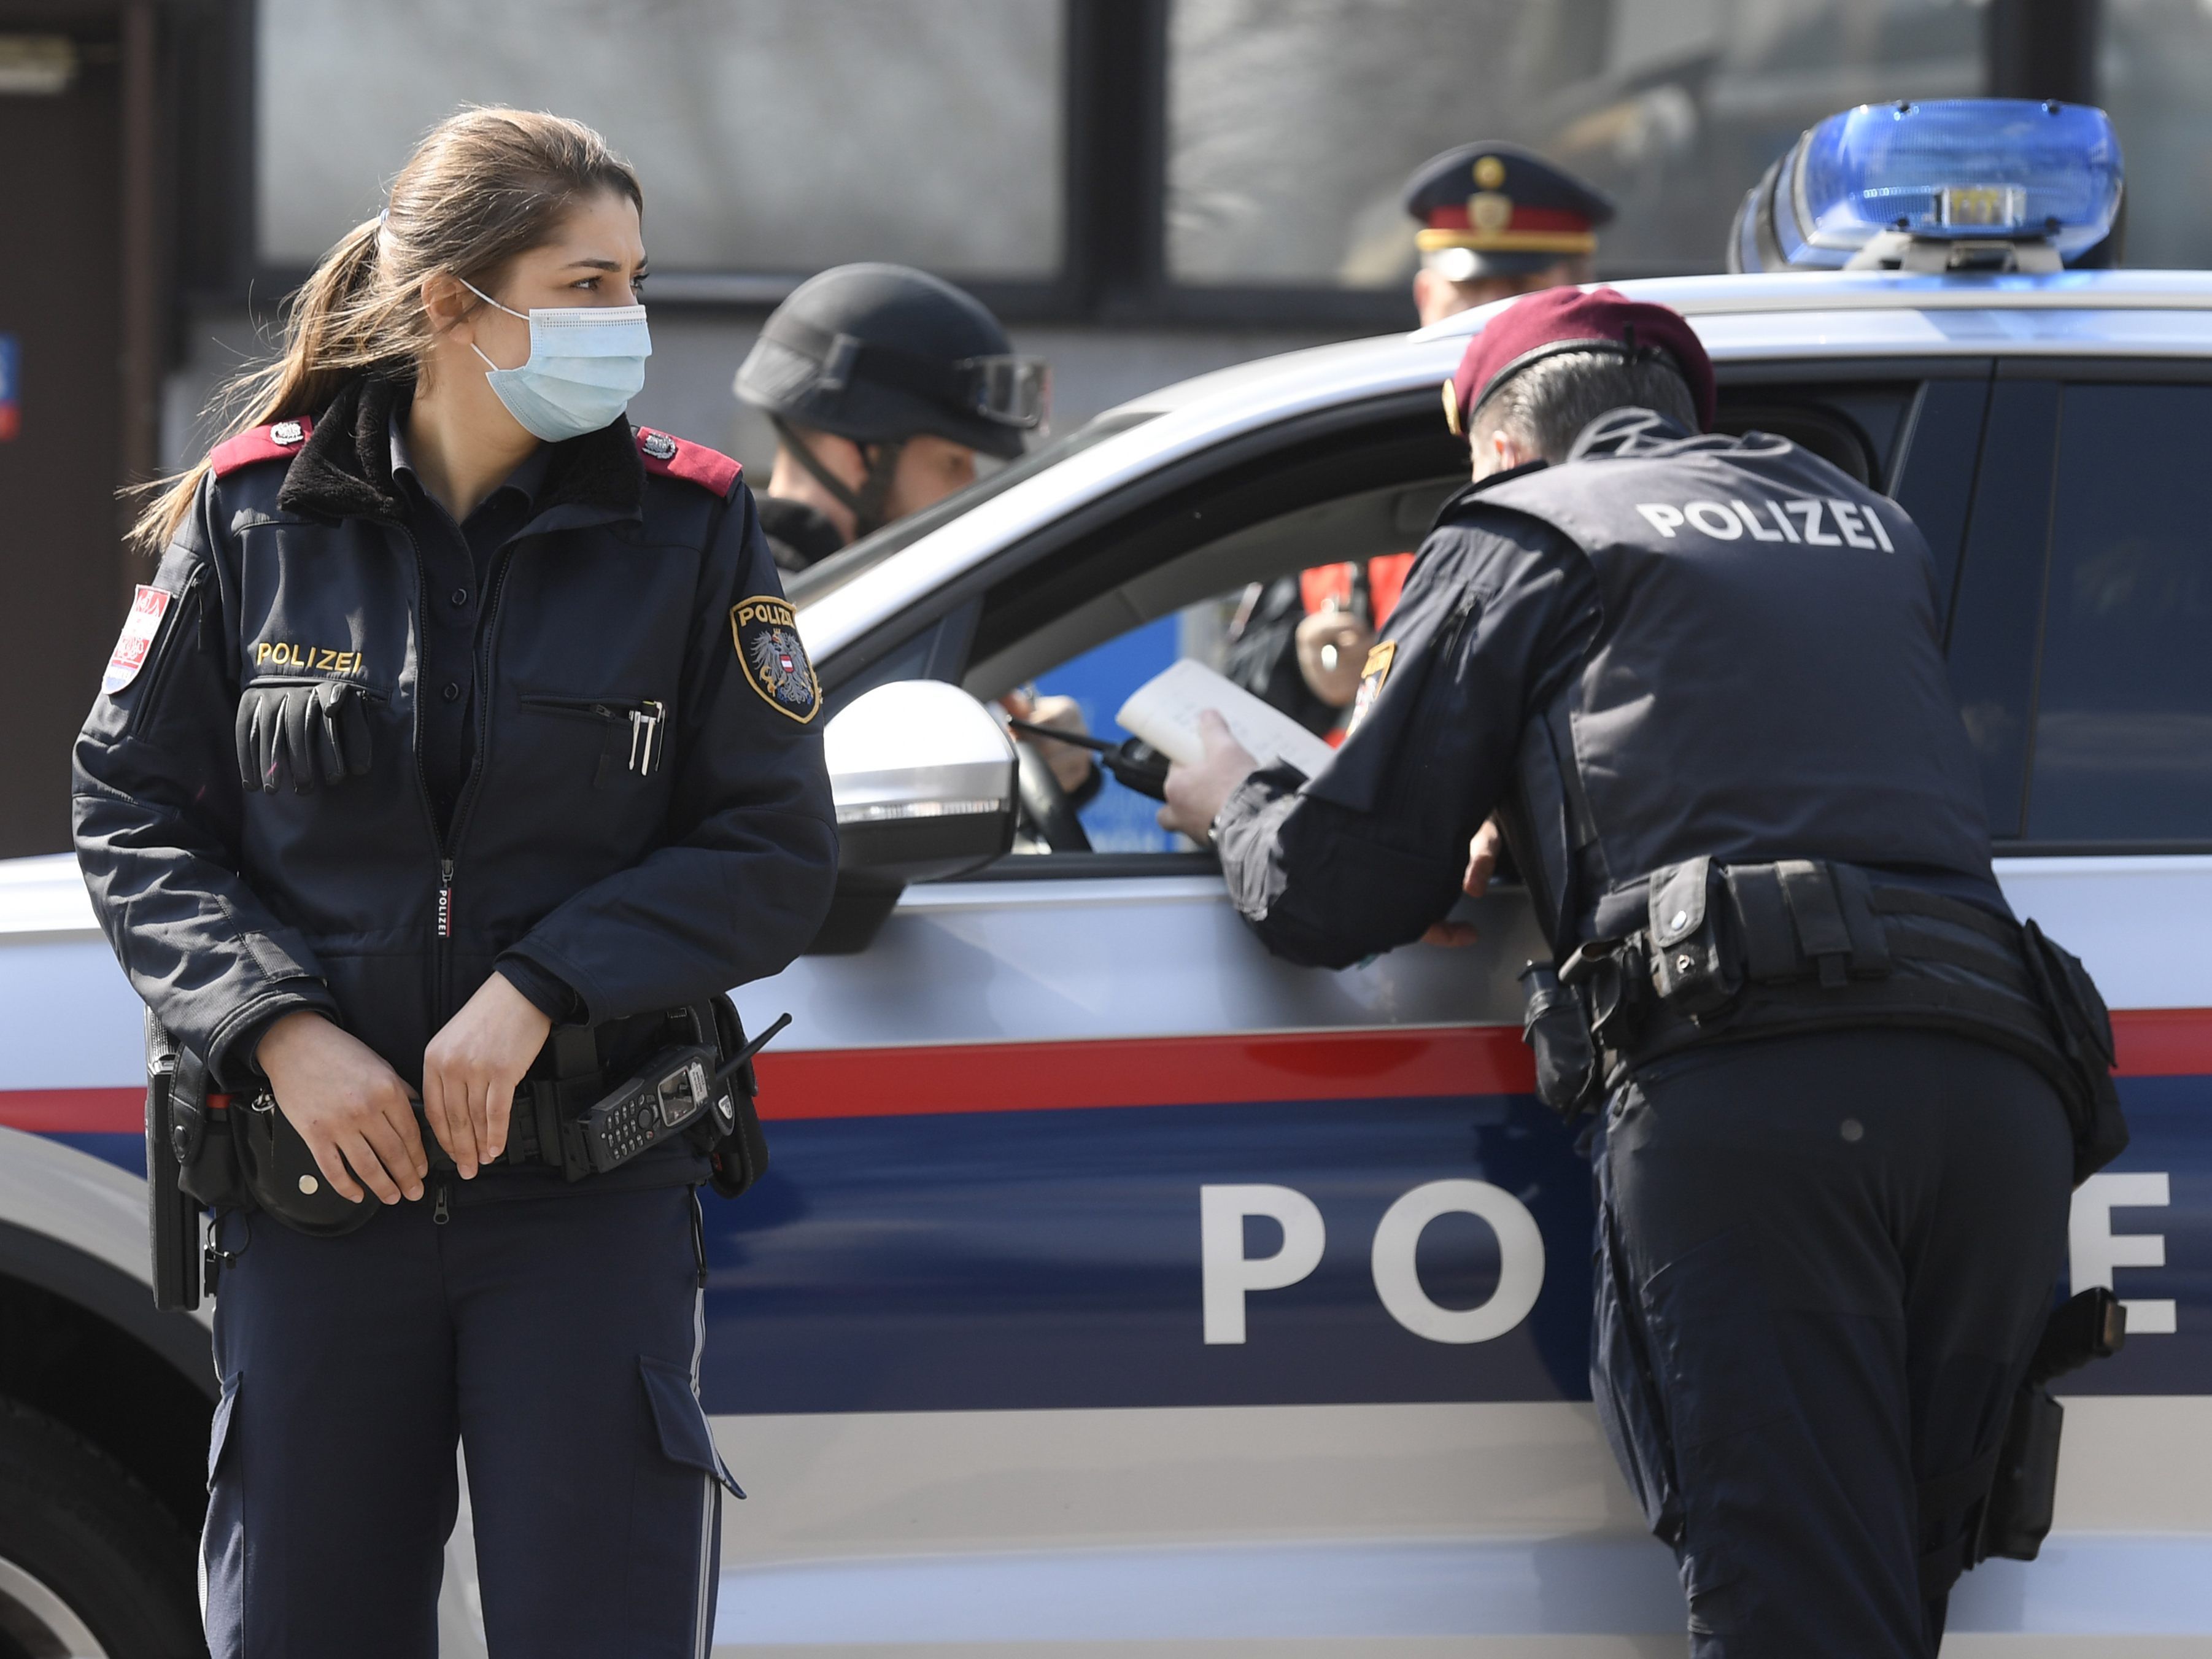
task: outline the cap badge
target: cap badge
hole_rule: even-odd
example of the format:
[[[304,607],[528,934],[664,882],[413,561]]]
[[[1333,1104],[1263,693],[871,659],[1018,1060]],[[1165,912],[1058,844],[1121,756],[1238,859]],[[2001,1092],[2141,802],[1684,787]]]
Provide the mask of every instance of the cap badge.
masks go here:
[[[1478,186],[1486,191],[1495,191],[1505,182],[1506,170],[1504,161],[1498,156],[1486,155],[1478,159],[1474,165],[1473,179]]]
[[[1454,436],[1462,435],[1461,414],[1455,381],[1447,380],[1442,384],[1442,401],[1448,428]]]
[[[301,422],[296,420],[285,420],[276,422],[270,428],[269,435],[270,441],[276,445],[286,447],[297,446],[304,441],[305,434]]]
[[[645,453],[656,460],[668,460],[676,455],[678,447],[677,441],[667,434],[647,428],[640,433],[640,445]]]
[[[1507,229],[1512,217],[1513,204],[1510,198],[1501,193],[1482,192],[1469,197],[1468,204],[1469,226],[1480,232],[1493,234]]]

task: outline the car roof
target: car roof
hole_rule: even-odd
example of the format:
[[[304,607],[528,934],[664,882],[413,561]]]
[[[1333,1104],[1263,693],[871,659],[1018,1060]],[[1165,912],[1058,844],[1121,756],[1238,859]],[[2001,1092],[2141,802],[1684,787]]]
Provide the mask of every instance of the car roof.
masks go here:
[[[1716,362],[2037,355],[2212,358],[2212,272],[2122,270],[2024,275],[1936,276],[1892,272],[1796,272],[1632,280],[1612,284],[1630,297],[1672,306],[1687,316]],[[989,498],[870,569],[799,607],[804,634],[817,659],[827,659],[1012,541],[1170,461],[1235,436],[1319,410],[1417,391],[1448,379],[1471,335],[1512,301],[1504,301],[1455,316],[1421,331],[1313,348],[1215,371],[1133,399],[1098,417],[1127,428]]]

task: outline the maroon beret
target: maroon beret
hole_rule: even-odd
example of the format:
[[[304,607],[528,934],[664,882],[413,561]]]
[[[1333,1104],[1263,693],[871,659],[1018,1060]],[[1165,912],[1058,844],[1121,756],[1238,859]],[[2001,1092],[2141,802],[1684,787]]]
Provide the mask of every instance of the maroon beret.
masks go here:
[[[1447,419],[1456,434],[1481,403],[1512,376],[1548,356],[1575,351],[1603,350],[1632,358],[1662,353],[1672,360],[1688,386],[1701,429],[1711,428],[1715,412],[1716,390],[1712,365],[1701,343],[1680,313],[1668,307],[1631,300],[1610,286],[1589,291],[1563,286],[1524,296],[1504,309],[1471,339],[1454,378],[1443,388]]]

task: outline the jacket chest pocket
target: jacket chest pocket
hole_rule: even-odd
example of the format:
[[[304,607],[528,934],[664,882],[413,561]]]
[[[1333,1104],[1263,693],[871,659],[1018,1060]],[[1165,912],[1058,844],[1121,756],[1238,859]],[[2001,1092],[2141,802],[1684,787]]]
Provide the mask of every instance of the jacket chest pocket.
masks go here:
[[[254,679],[242,688],[236,712],[234,739],[241,785],[248,792],[309,793],[319,784],[331,788],[374,770],[377,744],[372,711],[380,714],[390,696],[385,690],[344,679],[279,676]]]
[[[647,698],[628,699],[527,693],[520,698],[522,707],[532,714],[580,723],[597,733],[596,760],[592,767],[592,787],[599,789],[619,787],[656,774],[664,764],[669,711],[661,701]]]

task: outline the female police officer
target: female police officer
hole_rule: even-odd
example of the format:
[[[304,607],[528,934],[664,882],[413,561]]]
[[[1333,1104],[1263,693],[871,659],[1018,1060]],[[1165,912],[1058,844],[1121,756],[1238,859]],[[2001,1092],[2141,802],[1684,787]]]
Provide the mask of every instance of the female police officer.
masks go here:
[[[386,213],[345,237],[296,297],[281,362],[246,383],[252,418],[148,513],[140,536],[165,551],[137,600],[76,754],[79,856],[112,943],[149,1008],[242,1103],[264,1088],[301,1141],[299,1192],[346,1213],[311,1236],[260,1212],[225,1220],[216,1345],[221,1379],[202,1583],[216,1655],[430,1655],[443,1542],[456,1515],[455,1436],[466,1449],[487,1633],[495,1655],[703,1655],[712,1627],[721,1469],[698,1404],[701,1153],[680,1137],[610,1172],[564,1181],[556,1152],[523,1158],[517,1085],[577,1046],[615,1084],[683,1008],[787,965],[825,912],[836,851],[812,678],[734,462],[625,422],[647,352],[638,180],[592,131],[550,115],[477,109],[435,128],[396,179]]]

